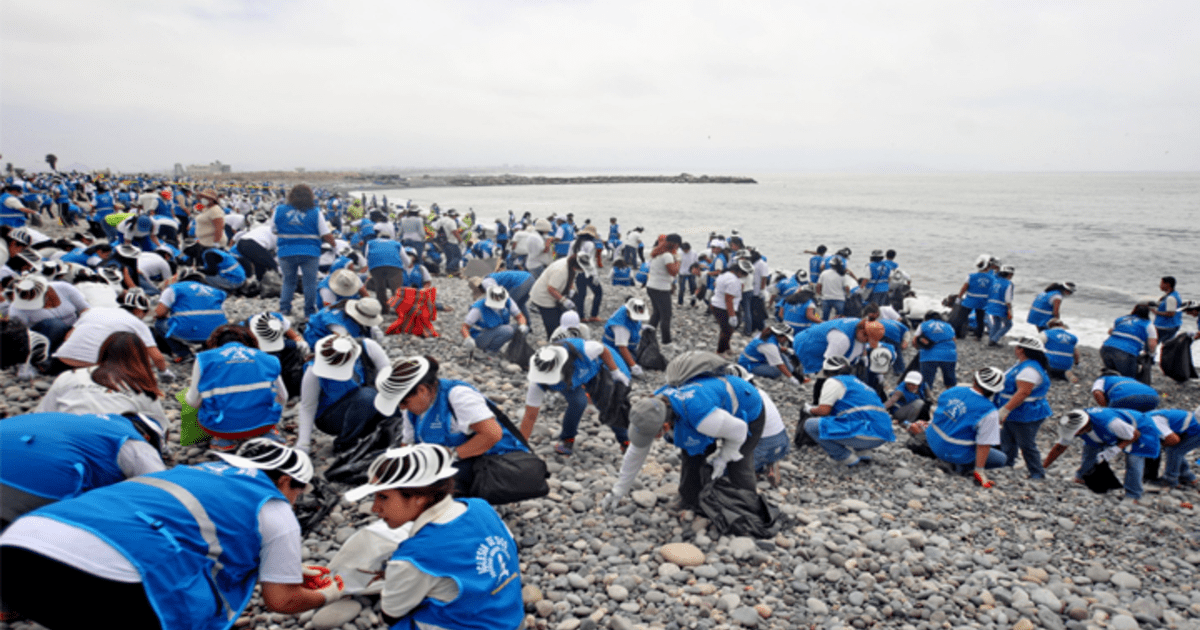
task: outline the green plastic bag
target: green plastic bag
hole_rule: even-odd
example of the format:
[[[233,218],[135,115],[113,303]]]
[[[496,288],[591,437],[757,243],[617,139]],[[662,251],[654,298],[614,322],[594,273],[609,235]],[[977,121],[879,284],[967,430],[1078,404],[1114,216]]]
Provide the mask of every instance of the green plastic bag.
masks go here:
[[[176,395],[176,399],[181,405],[181,417],[180,446],[186,446],[208,439],[209,435],[202,429],[198,423],[198,409],[187,404],[186,400],[186,396],[188,389],[185,388]]]

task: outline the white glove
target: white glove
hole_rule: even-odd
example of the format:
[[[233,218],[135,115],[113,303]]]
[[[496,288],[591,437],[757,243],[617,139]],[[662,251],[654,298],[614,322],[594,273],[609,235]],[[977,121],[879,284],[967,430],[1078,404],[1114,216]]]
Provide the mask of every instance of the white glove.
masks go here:
[[[332,573],[328,568],[312,565],[305,565],[301,568],[304,579],[304,586],[311,590],[315,590],[324,596],[326,605],[343,597],[344,583],[340,575]]]
[[[738,325],[738,318],[735,314],[735,316],[731,316],[727,319],[729,324],[732,328],[736,328]]]
[[[812,415],[816,408],[815,406],[810,403],[805,403],[803,406],[803,412],[808,415]]]
[[[1097,457],[1097,460],[1101,462],[1112,462],[1117,460],[1121,452],[1121,450],[1119,446],[1114,445],[1107,448],[1100,452]]]
[[[635,364],[629,369],[634,377],[640,377],[644,376],[644,369],[639,365]]]
[[[297,349],[301,355],[306,356],[311,353],[311,348],[307,341],[302,338],[295,342]]]
[[[162,370],[158,375],[159,380],[164,383],[170,383],[175,381],[177,377],[174,373],[169,370]]]
[[[477,347],[474,339],[469,336],[463,339],[463,346],[469,350],[473,350]]]
[[[724,456],[717,456],[711,461],[712,471],[712,478],[714,480],[723,476],[729,462]]]
[[[575,305],[573,301],[568,298],[564,296],[563,298],[559,300],[559,306],[567,310],[575,310]]]
[[[519,332],[523,334],[528,334],[530,329],[528,325],[524,324],[520,324],[518,327]]]
[[[628,386],[630,385],[630,381],[629,377],[624,374],[621,370],[617,369],[610,370],[613,380]]]
[[[789,379],[789,381],[793,384],[797,386],[801,386],[801,383],[797,377],[793,375]]]
[[[621,499],[627,495],[630,489],[623,488],[618,485],[614,485],[613,489],[602,499],[600,507],[603,511],[608,512],[616,508],[619,504]]]
[[[24,363],[19,366],[17,375],[19,380],[32,380],[37,375],[37,371],[28,363]]]
[[[372,326],[370,329],[371,338],[378,343],[383,343],[385,335],[381,329],[377,326]]]
[[[1011,410],[1006,407],[1002,407],[998,410],[999,422],[1004,423],[1011,412]]]

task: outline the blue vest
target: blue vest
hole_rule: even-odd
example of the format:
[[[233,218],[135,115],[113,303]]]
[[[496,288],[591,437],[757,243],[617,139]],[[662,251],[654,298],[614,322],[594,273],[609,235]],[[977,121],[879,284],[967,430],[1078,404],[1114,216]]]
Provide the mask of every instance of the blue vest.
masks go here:
[[[257,513],[268,500],[287,500],[262,471],[235,468],[223,463],[206,463],[145,475],[41,508],[31,514],[52,519],[93,533],[127,558],[140,574],[146,595],[165,628],[191,630],[228,630],[248,603],[257,581],[261,547]]]
[[[799,291],[800,287],[799,281],[793,276],[789,276],[779,281],[775,284],[778,293],[781,298],[789,297]]]
[[[790,304],[784,303],[782,310],[782,318],[783,322],[792,328],[794,335],[797,335],[813,326],[814,322],[808,319],[807,314],[807,310],[815,305],[812,299],[800,304]]]
[[[577,338],[568,338],[555,343],[564,347],[570,346],[569,350],[573,349],[572,354],[576,354],[572,367],[572,373],[555,385],[542,385],[542,387],[555,391],[563,392],[582,387],[596,376],[603,365],[602,360],[598,358],[593,360],[588,357],[585,351],[585,341]]]
[[[217,328],[228,323],[222,306],[226,296],[225,292],[207,285],[191,281],[185,281],[171,285],[175,292],[175,299],[171,307],[168,329],[168,336],[176,336],[188,342],[205,342],[211,333]]]
[[[828,343],[827,336],[830,331],[836,329],[844,333],[852,341],[846,357],[852,352],[855,344],[855,329],[859,321],[859,318],[839,318],[810,327],[795,340],[795,354],[803,364],[805,373],[813,374],[819,372],[822,368]]]
[[[809,275],[810,279],[815,282],[815,280],[825,268],[825,257],[820,255],[811,256],[809,264],[810,266]]]
[[[439,444],[453,449],[468,441],[473,436],[463,433],[452,433],[452,425],[455,416],[449,402],[449,391],[456,387],[463,386],[477,392],[476,388],[463,381],[448,379],[439,379],[437,397],[429,409],[418,417],[405,411],[414,429],[415,442],[420,443]],[[494,455],[527,450],[517,438],[504,429],[502,439],[490,448],[484,455]]]
[[[487,277],[492,279],[500,286],[504,287],[510,294],[533,276],[527,272],[515,270],[508,270],[489,274]]]
[[[27,215],[19,210],[8,208],[6,202],[11,198],[17,198],[13,195],[7,192],[0,195],[0,225],[5,225],[13,227],[24,227],[26,224],[26,219]]]
[[[642,263],[635,275],[635,280],[638,285],[644,285],[648,279],[649,267],[649,262],[645,263]]]
[[[842,383],[846,389],[845,394],[833,406],[831,415],[820,418],[819,435],[821,439],[833,440],[860,437],[876,438],[891,442],[895,441],[890,414],[883,407],[878,395],[857,378],[851,375],[831,377]]]
[[[1182,301],[1177,291],[1171,291],[1168,295],[1163,298],[1158,304],[1157,310],[1165,310],[1167,299],[1173,297],[1176,305],[1176,309],[1173,316],[1167,317],[1155,315],[1153,322],[1154,326],[1161,328],[1179,328],[1182,324],[1183,312],[1180,308]]]
[[[422,267],[418,264],[414,264],[408,268],[401,270],[402,274],[402,285],[408,288],[423,289],[425,280]]]
[[[695,456],[702,454],[716,439],[697,431],[698,424],[714,410],[719,408],[749,424],[758,418],[763,412],[762,398],[752,384],[733,376],[717,377],[705,376],[697,378],[678,388],[667,386],[655,391],[654,395],[665,394],[675,414],[674,443],[690,455]],[[747,425],[747,436],[751,433]]]
[[[612,273],[612,282],[613,286],[632,286],[633,282],[631,270],[628,266],[623,267],[614,267]]]
[[[1049,320],[1053,318],[1054,308],[1054,302],[1053,298],[1057,296],[1061,297],[1061,293],[1057,291],[1039,293],[1035,298],[1032,304],[1027,318],[1027,322],[1034,325],[1040,329],[1045,328]]]
[[[954,328],[946,322],[935,320],[930,320],[922,323],[919,329],[920,335],[934,343],[928,348],[919,347],[919,361],[942,362],[957,362],[957,354]]]
[[[314,207],[305,212],[284,204],[276,208],[274,218],[278,240],[278,249],[277,254],[280,258],[292,256],[301,256],[320,257],[320,211]]]
[[[1194,413],[1183,410],[1173,409],[1167,409],[1165,410],[1156,410],[1147,414],[1152,418],[1158,416],[1162,417],[1166,419],[1170,428],[1171,432],[1176,434],[1182,438],[1200,434],[1200,424],[1195,417]]]
[[[1071,370],[1074,366],[1074,353],[1078,338],[1073,334],[1061,328],[1054,328],[1045,330],[1045,353],[1050,369],[1062,371]]]
[[[199,353],[196,358],[200,369],[200,377],[197,387],[202,401],[199,408],[198,421],[201,427],[214,433],[235,434],[275,425],[281,417],[282,409],[276,399],[275,382],[282,372],[278,358],[266,352],[234,342]]]
[[[902,380],[891,393],[894,394],[899,393],[900,397],[897,402],[897,406],[902,407],[911,403],[925,398],[928,390],[927,383],[922,382],[918,387],[916,392],[909,391]]]
[[[997,276],[993,280],[989,291],[989,295],[985,311],[989,315],[1005,318],[1008,317],[1009,305],[1007,298],[1008,289],[1012,286],[1011,280]]]
[[[556,256],[565,256],[569,254],[572,242],[575,238],[575,232],[572,226],[568,222],[561,225],[563,236],[560,240],[556,241],[554,247]]]
[[[430,523],[423,526],[413,537],[402,542],[390,559],[409,562],[421,571],[434,576],[452,578],[459,587],[459,595],[449,603],[428,597],[390,628],[394,630],[416,630],[418,623],[458,630],[514,630],[522,625],[524,614],[517,544],[493,508],[481,499],[457,499],[467,505],[467,511],[449,523]]]
[[[330,408],[347,395],[364,386],[370,387],[374,386],[373,378],[369,379],[367,367],[363,361],[368,357],[365,346],[356,363],[351,378],[345,381],[341,381],[319,377],[321,395],[318,404],[317,417],[321,417]],[[310,369],[314,361],[308,361],[305,365],[305,371]],[[379,368],[374,366],[373,372]]]
[[[495,245],[493,241],[489,239],[484,239],[474,244],[471,248],[472,255],[476,258],[489,258],[494,255]]]
[[[238,285],[243,284],[246,280],[246,274],[244,269],[236,257],[226,251],[216,248],[212,248],[204,252],[206,256],[211,253],[219,255],[222,261],[218,264],[218,275],[223,279],[233,284]]]
[[[749,370],[756,366],[767,364],[767,359],[759,349],[764,344],[775,345],[778,349],[778,343],[775,337],[773,336],[766,340],[757,337],[747,344],[738,358],[737,362],[740,366]]]
[[[111,485],[126,478],[117,464],[117,454],[127,439],[143,440],[127,418],[117,415],[105,415],[54,413],[34,413],[7,418],[0,426],[0,478],[3,484],[43,498],[59,500],[76,496],[95,488]]]
[[[1133,409],[1138,411],[1147,412],[1157,408],[1160,402],[1159,394],[1154,388],[1132,378],[1121,376],[1106,376],[1101,379],[1104,394],[1109,408],[1118,408]]]
[[[94,207],[95,217],[98,220],[102,220],[115,211],[114,198],[111,192],[104,192],[96,195]]]
[[[617,346],[615,339],[614,327],[621,326],[626,328],[629,332],[630,336],[628,346],[636,349],[640,341],[641,322],[633,320],[629,314],[626,306],[623,305],[606,321],[603,333],[603,342],[607,345],[614,348]]]
[[[1007,371],[1005,375],[1004,389],[995,396],[995,403],[998,408],[1007,403],[1017,391],[1017,374],[1027,367],[1034,367],[1041,375],[1041,383],[1033,388],[1028,397],[1017,408],[1012,410],[1005,421],[1021,423],[1043,420],[1053,414],[1048,402],[1045,398],[1050,386],[1049,376],[1041,366],[1035,361],[1027,359]]]
[[[885,293],[889,291],[889,284],[890,270],[887,264],[882,261],[868,263],[868,268],[870,273],[870,277],[866,283],[866,288],[871,289],[873,293]]]
[[[1121,440],[1109,429],[1109,424],[1114,420],[1121,420],[1133,426],[1140,432],[1140,436],[1131,446],[1129,455],[1151,458],[1159,457],[1161,450],[1161,434],[1150,416],[1134,410],[1126,409],[1090,408],[1086,410],[1091,419],[1091,430],[1081,436],[1086,443],[1099,448],[1104,448],[1118,444]]]
[[[1119,318],[1114,322],[1113,331],[1101,347],[1111,347],[1137,357],[1147,345],[1149,337],[1146,330],[1147,320],[1135,316],[1131,314]]]
[[[618,224],[610,224],[608,239],[609,242],[620,242],[620,230]]]
[[[403,268],[402,244],[396,241],[388,239],[376,239],[369,242],[366,247],[367,266],[371,270],[381,267]]]
[[[939,396],[936,411],[925,434],[928,445],[938,458],[954,464],[969,464],[975,462],[975,454],[977,426],[984,417],[997,409],[991,400],[975,391],[972,387],[963,385],[951,388]]]
[[[89,257],[85,252],[87,248],[79,247],[71,251],[64,254],[59,258],[62,262],[74,263],[87,266]]]
[[[477,337],[479,333],[485,330],[490,330],[509,323],[511,313],[509,309],[512,304],[511,299],[506,300],[505,306],[499,310],[495,310],[486,306],[486,298],[481,298],[473,303],[469,310],[477,309],[481,315],[480,319],[470,327],[469,332],[472,338]]]
[[[967,290],[963,296],[961,302],[962,308],[975,309],[982,309],[987,305],[990,294],[991,285],[996,277],[990,273],[986,272],[971,273],[968,279],[968,285]]]
[[[304,332],[304,337],[309,346],[315,346],[320,339],[330,334],[331,326],[341,326],[346,329],[347,334],[360,339],[363,335],[363,328],[341,308],[328,307],[318,311],[309,320]]]

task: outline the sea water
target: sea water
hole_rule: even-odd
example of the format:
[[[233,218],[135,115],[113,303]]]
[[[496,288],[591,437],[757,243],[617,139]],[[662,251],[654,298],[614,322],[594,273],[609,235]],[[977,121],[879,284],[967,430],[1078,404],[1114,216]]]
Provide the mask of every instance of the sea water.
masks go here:
[[[1160,297],[1159,278],[1175,275],[1182,298],[1200,300],[1200,174],[1110,173],[842,175],[751,173],[758,185],[636,184],[421,188],[373,191],[393,203],[409,199],[425,208],[436,202],[442,209],[474,210],[480,221],[529,212],[536,218],[572,212],[578,224],[589,218],[606,239],[610,217],[617,217],[622,233],[641,225],[650,239],[659,233],[677,232],[695,248],[704,248],[711,231],[728,236],[735,231],[766,256],[773,269],[808,269],[809,251],[824,243],[832,251],[851,247],[850,269],[861,275],[872,249],[897,249],[897,261],[912,278],[913,288],[931,305],[959,290],[980,254],[987,253],[1015,267],[1014,334],[1034,331],[1024,320],[1034,296],[1052,282],[1075,281],[1079,291],[1064,300],[1060,315],[1085,346],[1099,347],[1114,319],[1129,312],[1135,301]]]

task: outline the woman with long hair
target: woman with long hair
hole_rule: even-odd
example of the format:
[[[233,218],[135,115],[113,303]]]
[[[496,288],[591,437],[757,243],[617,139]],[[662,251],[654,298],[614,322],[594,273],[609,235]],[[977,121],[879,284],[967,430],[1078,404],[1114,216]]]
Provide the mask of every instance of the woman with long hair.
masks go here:
[[[97,365],[72,370],[59,375],[38,406],[35,412],[62,412],[80,414],[103,414],[144,413],[159,420],[166,417],[160,401],[164,394],[159,388],[145,343],[136,334],[129,332],[117,332],[109,336],[100,347]]]

